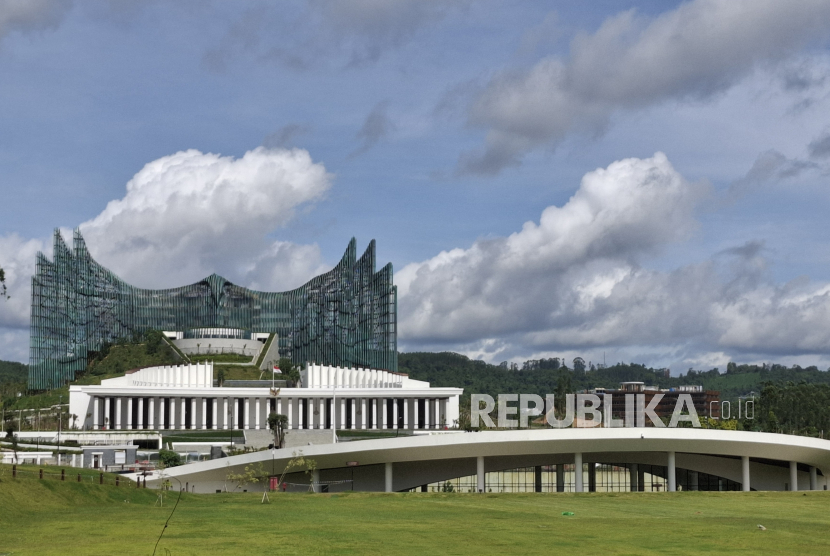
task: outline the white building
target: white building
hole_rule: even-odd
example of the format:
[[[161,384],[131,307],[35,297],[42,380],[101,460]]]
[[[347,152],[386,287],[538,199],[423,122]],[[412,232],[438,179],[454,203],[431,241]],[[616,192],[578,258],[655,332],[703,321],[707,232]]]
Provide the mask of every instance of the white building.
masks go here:
[[[255,381],[252,387],[214,387],[212,363],[186,365],[153,367],[141,369],[118,378],[103,380],[101,385],[70,385],[70,413],[77,415],[79,426],[87,430],[164,430],[181,429],[214,430],[241,429],[248,430],[267,429],[267,417],[271,411],[287,415],[289,429],[442,429],[454,426],[459,413],[460,388],[431,388],[428,382],[412,380],[406,375],[376,369],[346,368],[309,364],[302,370],[299,388],[271,388],[261,381]]]

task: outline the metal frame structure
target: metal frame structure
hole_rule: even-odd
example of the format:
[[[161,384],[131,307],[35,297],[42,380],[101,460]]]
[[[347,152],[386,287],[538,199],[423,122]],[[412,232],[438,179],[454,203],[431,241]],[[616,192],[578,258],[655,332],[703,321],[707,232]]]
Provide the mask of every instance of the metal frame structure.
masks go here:
[[[55,229],[53,262],[38,252],[37,269],[32,282],[29,388],[37,390],[56,388],[74,379],[75,372],[86,368],[90,352],[99,351],[105,342],[112,343],[150,330],[181,331],[198,328],[235,328],[255,332],[277,334],[281,354],[296,363],[312,361],[337,366],[357,366],[397,371],[397,295],[391,263],[375,272],[375,240],[371,241],[361,259],[356,259],[356,240],[352,238],[340,262],[330,271],[313,279],[297,289],[285,292],[261,292],[238,286],[215,273],[195,284],[173,289],[151,290],[130,286],[92,258],[79,231],[75,229],[72,250],[67,246],[59,231]]]

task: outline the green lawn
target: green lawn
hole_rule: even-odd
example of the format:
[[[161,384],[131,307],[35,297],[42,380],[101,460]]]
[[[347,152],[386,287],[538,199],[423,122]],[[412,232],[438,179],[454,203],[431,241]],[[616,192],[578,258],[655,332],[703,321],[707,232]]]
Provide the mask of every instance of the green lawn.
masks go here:
[[[156,554],[187,555],[220,554],[435,554],[679,554],[830,554],[829,513],[830,493],[680,493],[614,494],[363,494],[271,494],[271,504],[260,504],[261,493],[183,495]],[[11,479],[7,466],[0,474],[0,554],[76,555],[125,554],[150,555],[178,494],[167,494],[163,507],[154,507],[158,491],[30,478]],[[561,515],[567,510],[576,514],[571,517]]]

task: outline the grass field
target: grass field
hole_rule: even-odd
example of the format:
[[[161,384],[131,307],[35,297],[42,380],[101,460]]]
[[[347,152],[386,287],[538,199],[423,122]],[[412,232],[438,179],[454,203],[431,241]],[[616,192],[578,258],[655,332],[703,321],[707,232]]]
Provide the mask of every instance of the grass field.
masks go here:
[[[261,493],[183,495],[155,554],[175,556],[213,554],[477,554],[605,554],[609,555],[694,554],[830,554],[829,516],[830,493],[704,493],[682,492],[678,493],[590,494],[340,494],[271,494],[271,504],[260,504]],[[166,495],[163,507],[153,507],[159,491],[29,478],[12,479],[7,468],[0,473],[0,554],[150,555],[179,493]]]

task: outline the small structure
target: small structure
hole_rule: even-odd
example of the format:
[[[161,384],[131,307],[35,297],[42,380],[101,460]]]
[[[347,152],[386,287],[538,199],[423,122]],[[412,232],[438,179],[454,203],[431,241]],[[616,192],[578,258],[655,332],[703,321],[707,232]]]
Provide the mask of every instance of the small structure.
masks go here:
[[[83,467],[104,470],[124,466],[133,466],[136,462],[137,445],[109,445],[107,446],[83,446]]]

